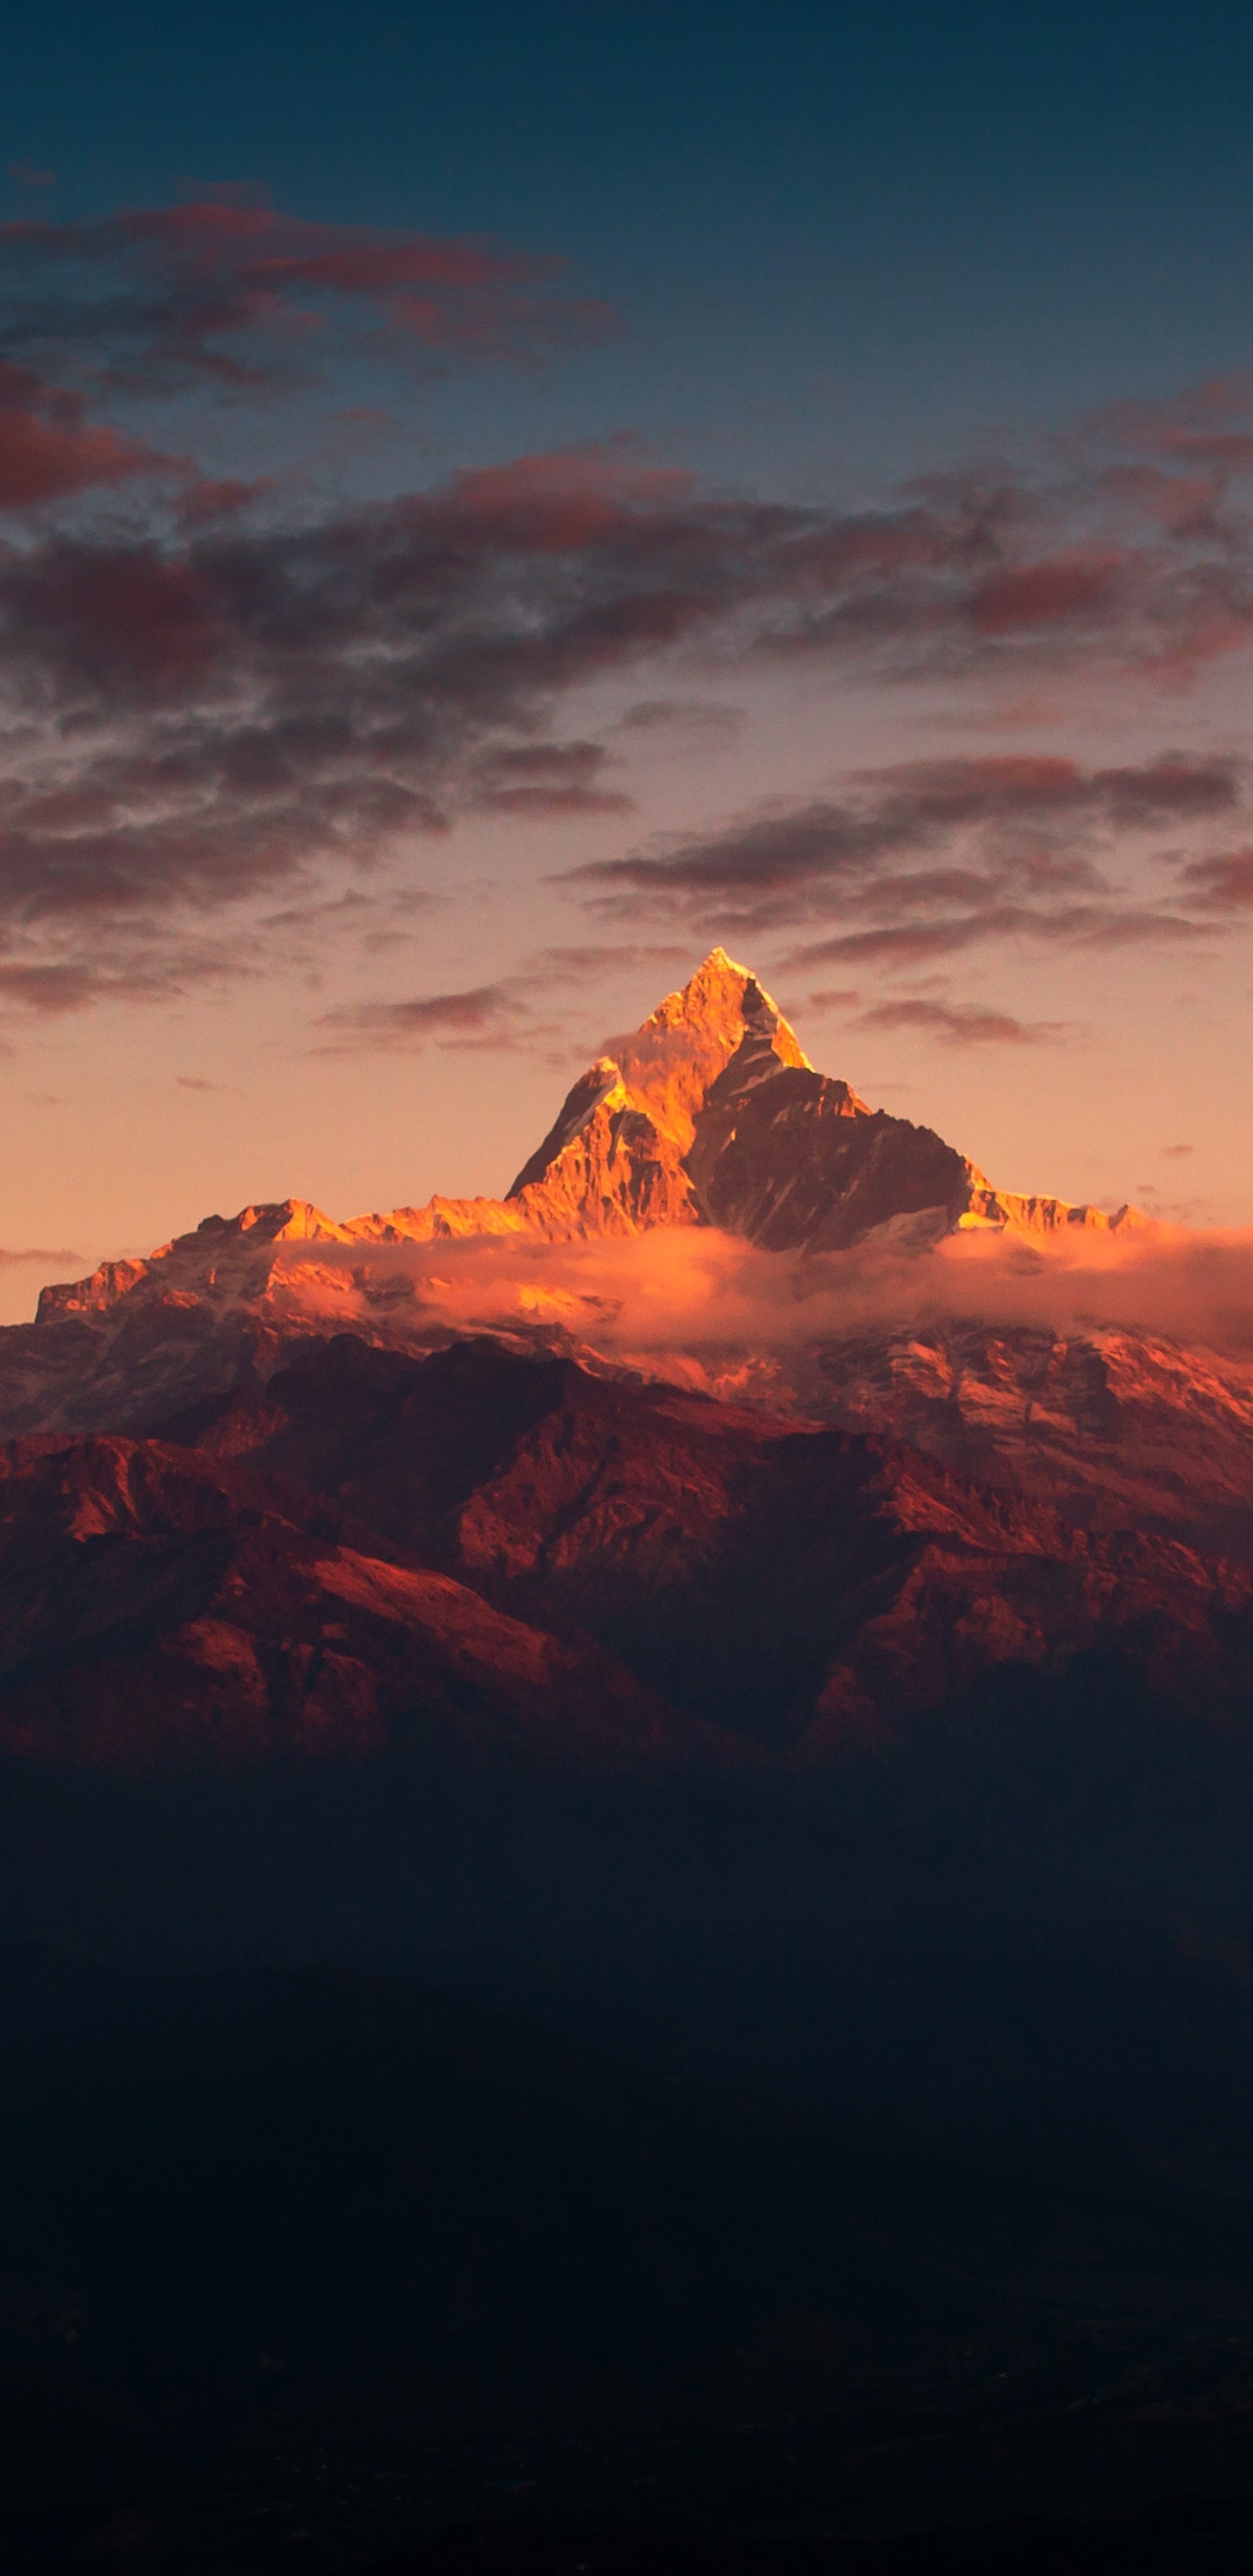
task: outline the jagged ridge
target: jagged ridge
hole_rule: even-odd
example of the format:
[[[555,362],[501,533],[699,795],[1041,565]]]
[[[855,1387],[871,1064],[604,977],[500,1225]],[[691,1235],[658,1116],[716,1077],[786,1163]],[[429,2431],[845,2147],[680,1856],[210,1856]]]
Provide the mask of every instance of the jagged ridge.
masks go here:
[[[615,1041],[571,1090],[552,1128],[502,1200],[444,1198],[339,1222],[300,1198],[246,1208],[230,1220],[216,1215],[141,1261],[104,1262],[88,1279],[44,1289],[36,1323],[0,1332],[0,1432],[143,1428],[217,1388],[263,1381],[297,1342],[351,1328],[377,1341],[427,1349],[459,1328],[425,1312],[410,1279],[380,1263],[344,1261],[345,1250],[499,1237],[535,1246],[637,1236],[660,1229],[718,1228],[770,1251],[810,1254],[876,1241],[919,1253],[952,1231],[996,1229],[1042,1246],[1073,1228],[1128,1224],[1091,1208],[996,1191],[974,1164],[930,1129],[870,1108],[846,1082],[818,1074],[756,975],[716,947],[686,985],[666,998],[636,1032]],[[519,1331],[556,1334],[591,1361],[596,1333],[540,1289],[519,1300]],[[824,1381],[817,1410],[833,1409]]]

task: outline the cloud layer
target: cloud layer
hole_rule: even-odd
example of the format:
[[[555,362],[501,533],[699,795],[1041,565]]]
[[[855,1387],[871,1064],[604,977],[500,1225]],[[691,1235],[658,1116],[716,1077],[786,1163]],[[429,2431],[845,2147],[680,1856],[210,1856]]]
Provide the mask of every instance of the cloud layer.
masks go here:
[[[394,1283],[412,1283],[415,1331],[554,1331],[621,1363],[634,1359],[663,1375],[720,1378],[723,1366],[806,1352],[825,1341],[908,1329],[941,1332],[966,1322],[1051,1330],[1066,1337],[1120,1329],[1206,1347],[1233,1361],[1253,1360],[1253,1233],[1190,1233],[1164,1225],[1112,1235],[1086,1235],[1043,1252],[995,1235],[956,1235],[924,1255],[875,1245],[811,1258],[768,1253],[717,1231],[693,1228],[559,1246],[497,1237],[364,1252],[360,1246],[317,1246],[315,1261],[297,1244],[282,1255],[303,1296],[318,1297],[317,1273],[337,1307],[392,1283],[388,1329],[397,1327]]]
[[[1247,779],[1234,759],[1168,754],[1145,764],[1086,770],[1071,759],[1035,756],[982,757],[911,763],[855,775],[841,799],[799,800],[767,807],[706,834],[661,843],[574,871],[568,879],[595,907],[628,916],[657,908],[759,933],[835,912],[847,926],[837,936],[800,946],[785,960],[788,970],[843,963],[914,965],[963,951],[992,936],[1022,935],[1070,946],[1117,946],[1212,937],[1216,917],[1253,900],[1253,866],[1242,855],[1192,862],[1179,872],[1167,900],[1149,904],[1127,896],[1097,861],[1131,836],[1192,834],[1243,822]]]
[[[368,504],[331,506],[269,480],[210,478],[184,451],[197,395],[268,401],[347,351],[521,365],[605,335],[613,317],[569,293],[560,265],[498,244],[317,224],[229,197],[60,226],[37,218],[0,228],[0,503],[14,534],[0,546],[0,950],[8,1005],[57,1010],[106,994],[160,995],[249,966],[251,951],[232,924],[252,898],[311,906],[354,873],[477,815],[508,827],[626,816],[621,746],[680,730],[714,748],[736,719],[691,691],[693,671],[827,666],[890,686],[939,677],[958,693],[1039,669],[1180,677],[1253,641],[1253,543],[1242,483],[1253,460],[1253,389],[1242,379],[1199,388],[1172,405],[1121,405],[1022,456],[917,481],[874,508],[848,512],[710,490],[621,443],[520,457]],[[805,927],[796,965],[922,965],[1009,934],[1091,946],[1212,938],[1253,904],[1253,818],[1231,761],[1164,757],[1120,770],[1035,759],[932,762],[851,779],[840,790],[623,854],[568,883],[581,900],[729,930]],[[1128,896],[1108,856],[1126,839],[1162,831],[1180,843],[1161,901]],[[564,723],[569,698],[592,682],[623,683],[623,708],[597,739]],[[135,397],[172,401],[170,441],[150,445],[113,412]],[[506,1034],[509,1012],[468,990],[380,1009],[479,1008]]]

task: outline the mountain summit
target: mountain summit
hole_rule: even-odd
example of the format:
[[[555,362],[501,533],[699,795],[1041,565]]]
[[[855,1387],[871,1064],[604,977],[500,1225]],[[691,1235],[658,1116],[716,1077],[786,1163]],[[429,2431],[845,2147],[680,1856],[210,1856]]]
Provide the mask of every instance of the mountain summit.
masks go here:
[[[501,1200],[443,1198],[338,1222],[299,1198],[210,1218],[145,1259],[103,1264],[87,1279],[45,1288],[35,1324],[0,1332],[0,1426],[10,1431],[150,1421],[241,1373],[263,1374],[298,1335],[322,1338],[343,1326],[355,1287],[346,1249],[502,1236],[539,1245],[630,1236],[665,1228],[716,1228],[774,1253],[834,1252],[873,1240],[920,1254],[947,1234],[977,1227],[1041,1243],[1070,1230],[1124,1225],[1134,1215],[997,1191],[973,1162],[929,1128],[869,1107],[846,1082],[817,1072],[759,978],[719,948],[631,1034],[612,1040],[567,1095],[553,1126]],[[362,1274],[371,1337],[391,1341],[413,1338],[413,1297],[407,1285]]]
[[[817,1081],[794,1033],[753,973],[715,947],[684,988],[668,996],[637,1031],[615,1041],[573,1087],[548,1135],[522,1169],[509,1194],[529,1225],[564,1234],[633,1231],[652,1225],[722,1222],[712,1214],[702,1182],[757,1091],[790,1069]],[[840,1107],[863,1109],[846,1084],[835,1084]]]
[[[819,1075],[810,1064],[793,1031],[753,972],[716,946],[684,987],[666,998],[636,1032],[614,1042],[570,1091],[549,1134],[519,1173],[505,1203],[527,1228],[554,1238],[637,1231],[660,1224],[713,1225],[774,1250],[845,1248],[881,1226],[905,1221],[921,1242],[957,1228],[990,1227],[1038,1238],[1073,1225],[1104,1228],[1112,1221],[1092,1207],[995,1191],[975,1164],[929,1129],[869,1108],[845,1081]]]

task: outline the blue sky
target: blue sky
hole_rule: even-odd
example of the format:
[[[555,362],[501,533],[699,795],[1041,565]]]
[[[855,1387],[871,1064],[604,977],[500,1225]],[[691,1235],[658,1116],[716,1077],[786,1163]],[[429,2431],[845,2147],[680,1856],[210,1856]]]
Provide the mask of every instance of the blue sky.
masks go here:
[[[489,233],[568,257],[587,289],[620,307],[628,337],[592,364],[522,389],[527,427],[540,438],[600,435],[627,422],[702,466],[791,490],[929,464],[950,443],[1230,368],[1247,353],[1253,297],[1253,22],[1239,6],[898,7],[632,5],[463,0],[455,7],[224,0],[172,9],[115,3],[14,13],[5,35],[5,159],[57,172],[57,211],[66,218],[186,196],[204,183],[256,182],[289,211],[332,222]],[[460,449],[489,454],[500,412],[479,393],[441,407]]]

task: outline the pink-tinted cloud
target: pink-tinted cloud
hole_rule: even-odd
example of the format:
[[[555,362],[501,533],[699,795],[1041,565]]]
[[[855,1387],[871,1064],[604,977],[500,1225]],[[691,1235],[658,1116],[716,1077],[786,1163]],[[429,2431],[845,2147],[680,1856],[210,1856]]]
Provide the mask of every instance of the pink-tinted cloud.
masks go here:
[[[531,363],[555,351],[602,339],[618,325],[605,304],[563,291],[564,262],[479,240],[313,223],[266,206],[216,199],[166,208],[134,208],[92,221],[61,224],[30,218],[0,227],[0,291],[9,307],[9,344],[84,370],[94,381],[159,391],[200,379],[243,388],[281,367],[285,351],[311,351],[328,326],[341,320],[387,334],[390,345],[439,357]]]
[[[507,985],[500,983],[403,1000],[361,1004],[323,1014],[317,1025],[329,1032],[329,1052],[410,1050],[429,1042],[457,1039],[493,1044],[509,1034],[518,1008]]]
[[[1109,552],[1086,555],[1074,553],[1001,570],[975,590],[969,605],[973,625],[991,636],[1054,626],[1112,608],[1123,558]]]
[[[356,509],[268,508],[264,486],[183,477],[153,529],[124,535],[75,518],[0,558],[0,704],[21,748],[0,791],[0,940],[54,921],[99,927],[230,905],[249,892],[312,901],[319,869],[355,867],[471,812],[559,823],[623,810],[607,743],[560,739],[563,701],[590,681],[629,677],[647,734],[702,654],[727,671],[798,653],[890,681],[942,674],[954,692],[1021,666],[1095,675],[1119,665],[1175,674],[1253,634],[1253,522],[1225,497],[1235,461],[1209,473],[1206,509],[1189,500],[1186,527],[1108,487],[1112,468],[1174,473],[1173,435],[1243,436],[1230,388],[1173,421],[1104,422],[1026,469],[933,478],[874,511],[853,514],[712,492],[622,443],[519,458]],[[1191,866],[1212,868],[1212,830],[1245,825],[1243,776],[1231,761],[1175,757],[1090,772],[1062,759],[930,762],[850,780],[837,792],[621,855],[577,884],[585,900],[708,918],[712,931],[797,924],[814,933],[809,962],[938,958],[1000,935],[1102,945],[1215,936],[1239,911],[1236,873],[1177,879],[1174,899],[1130,901],[1107,869],[1120,835],[1169,829]],[[227,350],[220,315],[369,278],[380,298],[427,269],[448,295],[497,291],[510,255],[472,246],[292,233],[266,208],[216,204],[84,228],[26,225],[7,244],[25,282],[12,305],[14,333],[55,338],[56,280],[71,269],[94,317],[72,344],[102,386],[116,258],[149,298],[145,365],[170,357],[157,286],[199,279],[208,301],[165,316],[201,355]],[[74,470],[138,478],[144,459],[86,420],[80,390],[14,406],[77,446]],[[1091,531],[1103,513],[1118,518],[1118,545]]]
[[[712,1229],[676,1227],[641,1236],[552,1245],[511,1237],[372,1248],[317,1245],[317,1265],[351,1270],[365,1320],[371,1291],[406,1279],[412,1288],[415,1334],[472,1330],[556,1336],[669,1378],[733,1392],[737,1367],[745,1384],[768,1394],[773,1360],[786,1387],[788,1357],[872,1329],[876,1336],[899,1329],[942,1335],[954,1325],[1030,1326],[1080,1338],[1119,1328],[1197,1344],[1244,1362],[1253,1354],[1253,1233],[1192,1233],[1158,1223],[1101,1235],[1082,1228],[1041,1250],[1007,1236],[976,1233],[946,1238],[928,1255],[874,1242],[829,1256],[771,1254]],[[297,1244],[281,1248],[284,1265],[297,1272],[310,1255]],[[335,1296],[335,1314],[351,1325],[351,1298],[342,1287]]]
[[[88,423],[82,398],[48,385],[28,369],[0,360],[0,510],[26,509],[73,496],[91,488],[116,484],[167,467],[170,461],[106,425]]]
[[[1253,910],[1253,848],[1246,847],[1191,862],[1182,869],[1182,876],[1191,900],[1206,909],[1219,913]]]
[[[514,974],[472,989],[349,1006],[323,1014],[315,1025],[328,1034],[314,1052],[346,1053],[413,1052],[432,1044],[458,1051],[510,1051],[570,1033],[549,1015],[554,995],[581,988],[610,971],[619,974],[681,966],[689,961],[686,948],[668,945],[616,943],[549,946],[530,955]],[[583,1050],[579,1060],[597,1049],[594,1039]]]
[[[84,1257],[74,1249],[32,1247],[28,1248],[0,1248],[0,1267],[8,1268],[39,1264],[58,1268],[80,1263]]]
[[[585,741],[562,744],[530,744],[500,751],[488,768],[474,803],[482,810],[538,819],[564,819],[582,815],[622,814],[631,811],[632,801],[627,794],[602,784],[602,774],[609,756],[601,745]]]

